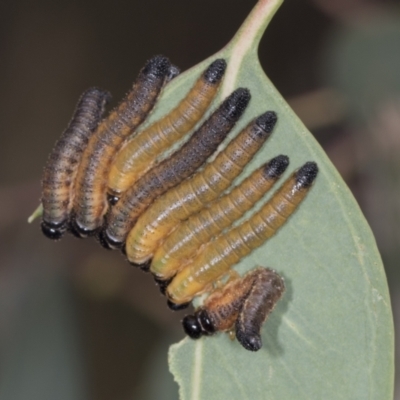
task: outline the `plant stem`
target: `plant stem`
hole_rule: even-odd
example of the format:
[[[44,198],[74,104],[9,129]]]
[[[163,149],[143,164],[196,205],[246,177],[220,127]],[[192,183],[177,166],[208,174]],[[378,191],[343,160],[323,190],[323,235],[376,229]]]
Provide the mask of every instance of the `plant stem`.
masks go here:
[[[283,0],[259,0],[235,35],[225,48],[231,55],[225,80],[222,91],[223,96],[228,95],[235,86],[235,80],[241,64],[245,56],[250,56],[257,57],[258,46],[264,32],[275,13],[283,2]]]

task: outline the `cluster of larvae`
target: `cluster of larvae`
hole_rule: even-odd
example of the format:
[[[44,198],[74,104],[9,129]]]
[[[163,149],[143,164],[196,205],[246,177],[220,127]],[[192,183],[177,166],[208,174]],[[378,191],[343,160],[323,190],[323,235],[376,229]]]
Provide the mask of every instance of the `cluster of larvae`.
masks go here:
[[[273,269],[257,268],[240,277],[232,273],[231,267],[273,235],[282,226],[303,200],[317,176],[318,168],[315,162],[308,162],[294,172],[267,202],[247,220],[236,226],[231,225],[252,208],[279,179],[289,164],[288,156],[280,155],[267,161],[236,186],[231,185],[270,136],[277,121],[276,113],[268,110],[253,120],[218,153],[212,161],[207,162],[241,117],[249,103],[251,96],[247,88],[238,88],[220,103],[205,121],[201,122],[217,94],[226,69],[226,61],[220,58],[212,62],[177,106],[167,115],[142,130],[138,129],[152,111],[162,90],[180,72],[165,56],[155,56],[146,63],[125,99],[104,119],[103,113],[110,96],[108,92],[95,88],[87,90],[80,99],[70,124],[56,144],[45,167],[42,183],[42,231],[50,239],[60,239],[66,231],[80,238],[94,236],[106,248],[122,250],[131,264],[151,272],[172,309],[184,308],[197,296],[205,292],[212,292],[200,309],[183,320],[184,331],[193,339],[219,331],[235,331],[237,339],[246,349],[256,351],[262,346],[260,332],[263,323],[284,291],[284,281]],[[183,145],[165,157],[165,152],[182,139]],[[215,289],[216,283],[230,274],[231,278],[221,287]]]

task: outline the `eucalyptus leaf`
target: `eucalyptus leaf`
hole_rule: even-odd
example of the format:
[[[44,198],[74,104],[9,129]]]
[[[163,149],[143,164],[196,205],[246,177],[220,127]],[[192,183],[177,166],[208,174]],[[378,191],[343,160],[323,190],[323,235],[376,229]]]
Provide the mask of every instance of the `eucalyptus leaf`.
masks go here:
[[[170,348],[169,357],[170,369],[179,385],[181,400],[216,399],[253,399],[286,400],[335,399],[388,400],[393,398],[394,352],[394,332],[389,295],[382,262],[371,231],[351,193],[321,148],[264,74],[257,55],[258,44],[266,27],[283,0],[260,0],[230,43],[219,52],[173,80],[167,87],[146,125],[170,111],[182,98],[202,71],[216,58],[226,58],[228,66],[222,87],[214,103],[214,107],[237,87],[248,87],[253,95],[250,104],[231,136],[240,131],[251,119],[267,110],[276,110],[279,119],[273,134],[262,150],[245,169],[241,178],[269,159],[279,154],[289,155],[291,164],[282,180],[306,161],[317,161],[320,171],[316,183],[304,202],[278,234],[234,267],[242,274],[258,265],[274,268],[285,277],[286,292],[262,329],[263,348],[256,353],[247,351],[223,333],[196,341],[187,338]],[[41,214],[40,206],[30,218],[30,222]]]
[[[351,193],[319,145],[286,103],[265,75],[260,65],[257,54],[258,44],[266,27],[283,0],[260,0],[231,42],[219,52],[175,79],[165,91],[150,120],[155,120],[175,106],[199,75],[214,58],[225,58],[229,66],[216,104],[237,87],[248,87],[253,97],[249,107],[235,129],[234,135],[253,118],[267,110],[276,110],[279,120],[272,137],[244,171],[243,176],[275,155],[288,154],[291,163],[284,177],[307,161],[317,161],[320,172],[313,188],[299,209],[278,234],[239,263],[234,269],[242,273],[259,265],[275,268],[285,278],[286,292],[262,329],[263,348],[257,353],[248,352],[224,333],[196,341],[187,338],[170,348],[169,359],[170,369],[179,385],[181,399],[362,399],[393,399],[393,325],[389,293],[382,263],[371,231]]]

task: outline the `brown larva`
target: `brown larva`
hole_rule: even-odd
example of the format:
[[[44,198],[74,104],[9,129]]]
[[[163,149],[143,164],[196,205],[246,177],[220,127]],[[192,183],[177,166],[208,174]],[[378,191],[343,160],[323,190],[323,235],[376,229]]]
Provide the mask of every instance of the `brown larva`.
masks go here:
[[[109,170],[114,155],[128,135],[132,133],[144,120],[153,108],[163,86],[170,76],[170,62],[166,57],[156,56],[149,60],[141,71],[131,90],[126,97],[110,115],[102,121],[91,138],[84,152],[76,180],[76,191],[73,204],[73,218],[71,222],[72,230],[75,235],[82,237],[94,234],[103,223],[103,218],[107,210],[106,189]]]
[[[221,288],[216,290],[205,300],[204,304],[191,315],[185,316],[182,322],[185,333],[193,339],[197,339],[204,335],[211,335],[217,332],[235,329],[236,338],[245,349],[252,351],[257,351],[262,347],[261,328],[278,301],[284,293],[285,287],[283,278],[273,270],[259,267],[246,273],[243,277],[239,276],[229,281]]]
[[[43,207],[43,211],[41,227],[44,234],[51,239],[59,239],[63,235],[67,228],[73,198],[75,180],[79,164],[84,150],[90,137],[93,133],[101,119],[107,102],[110,100],[111,96],[108,92],[95,88],[91,88],[83,93],[77,105],[70,123],[57,142],[48,159],[44,172],[42,182],[42,195],[41,199]]]

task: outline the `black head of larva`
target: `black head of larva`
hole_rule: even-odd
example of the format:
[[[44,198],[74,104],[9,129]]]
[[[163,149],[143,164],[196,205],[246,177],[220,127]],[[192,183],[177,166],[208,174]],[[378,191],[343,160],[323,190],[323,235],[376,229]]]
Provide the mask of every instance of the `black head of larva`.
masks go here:
[[[195,315],[188,315],[183,318],[182,323],[182,324],[184,331],[190,338],[195,339],[199,339],[203,334],[202,328],[199,321],[198,320]]]
[[[144,272],[148,272],[150,268],[151,262],[151,260],[149,260],[145,262],[140,264],[129,261],[130,264],[135,267],[140,269]]]
[[[41,228],[44,235],[48,238],[54,240],[59,240],[63,236],[66,231],[67,225],[67,221],[57,224],[51,223],[45,222],[47,221],[42,220],[41,224]]]
[[[112,194],[107,194],[107,200],[110,205],[113,206],[118,202],[120,197],[116,195]]]
[[[172,310],[174,311],[178,311],[184,309],[188,307],[190,303],[188,302],[189,303],[178,304],[174,303],[170,300],[168,300],[167,303],[168,307]]]
[[[245,110],[250,100],[251,96],[250,91],[245,88],[238,88],[229,96],[225,99],[220,108],[223,110],[224,115],[227,120],[235,121],[239,119]]]
[[[216,330],[209,316],[208,312],[205,309],[201,308],[196,311],[194,315],[189,315],[185,316],[182,322],[183,327],[186,334],[190,337],[194,339],[198,339],[203,335],[210,335],[215,334]]]
[[[165,280],[157,278],[154,274],[154,279],[159,288],[161,293],[164,295],[165,295],[166,291],[167,288],[171,281],[172,281],[173,277],[169,279]]]
[[[98,234],[98,239],[100,243],[104,248],[109,249],[123,249],[124,245],[124,243],[122,242],[116,241],[111,238],[107,233],[106,229],[102,229]]]
[[[271,133],[273,129],[276,124],[278,118],[276,113],[273,111],[267,111],[267,112],[261,115],[257,118],[255,122],[261,129],[267,133]]]
[[[300,189],[301,188],[307,188],[311,186],[315,179],[318,173],[318,167],[316,163],[314,162],[307,162],[297,171],[296,176],[296,182]]]
[[[143,66],[142,73],[145,75],[152,75],[156,77],[162,77],[166,76],[169,72],[170,66],[170,62],[167,57],[161,55],[157,55],[148,60],[144,67]]]
[[[261,349],[262,345],[261,335],[257,334],[258,333],[245,334],[241,331],[237,329],[236,330],[236,337],[239,342],[246,350],[253,351],[257,351]]]
[[[204,79],[208,82],[212,84],[218,83],[222,78],[225,72],[226,68],[227,65],[225,60],[223,59],[217,59],[207,68],[203,75]]]
[[[107,242],[106,242],[102,233],[103,231],[101,230],[97,233],[96,238],[102,247],[108,250],[112,250],[111,249]]]
[[[287,168],[289,164],[289,158],[285,155],[279,155],[268,162],[268,163],[264,168],[264,175],[270,178],[275,179],[279,178],[285,171]]]
[[[212,335],[216,330],[214,325],[212,322],[208,313],[205,309],[199,309],[195,314],[195,315],[201,326],[203,331],[203,334]]]
[[[97,235],[98,233],[98,229],[91,230],[80,226],[77,221],[74,213],[71,213],[70,220],[68,225],[68,229],[70,233],[72,233],[75,237],[80,238],[84,238]]]

